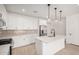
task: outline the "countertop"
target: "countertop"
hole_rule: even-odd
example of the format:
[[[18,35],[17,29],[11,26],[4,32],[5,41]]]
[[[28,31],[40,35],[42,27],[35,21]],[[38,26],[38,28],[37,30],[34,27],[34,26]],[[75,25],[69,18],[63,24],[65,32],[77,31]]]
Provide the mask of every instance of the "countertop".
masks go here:
[[[65,39],[65,36],[63,35],[58,35],[55,37],[51,37],[45,36],[37,37],[37,39],[43,42],[47,43],[58,40],[63,39]]]

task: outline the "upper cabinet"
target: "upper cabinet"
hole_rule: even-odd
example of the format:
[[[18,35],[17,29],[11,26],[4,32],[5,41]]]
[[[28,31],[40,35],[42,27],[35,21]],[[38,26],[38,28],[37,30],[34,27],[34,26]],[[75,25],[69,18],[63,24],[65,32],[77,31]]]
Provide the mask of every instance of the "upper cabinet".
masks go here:
[[[5,22],[7,18],[7,13],[5,8],[3,4],[0,4],[0,13],[2,14],[2,18]]]
[[[7,17],[7,13],[4,5],[2,4],[0,4],[0,16],[1,14],[0,19],[0,28],[3,29],[6,27]]]
[[[22,15],[15,13],[7,12],[8,16],[7,14],[8,17],[6,26],[7,28],[7,30],[33,30],[36,29],[34,30],[38,29],[38,24],[39,26],[38,20],[39,19],[35,17],[31,17]]]

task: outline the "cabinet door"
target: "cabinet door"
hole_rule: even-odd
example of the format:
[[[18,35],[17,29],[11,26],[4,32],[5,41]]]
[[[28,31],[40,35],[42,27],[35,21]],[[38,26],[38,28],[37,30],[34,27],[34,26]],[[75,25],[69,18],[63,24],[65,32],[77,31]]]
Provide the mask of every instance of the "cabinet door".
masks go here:
[[[17,29],[17,21],[14,16],[12,16],[8,15],[7,23],[6,26],[8,30],[12,30]]]
[[[33,29],[31,30],[35,29],[38,29],[38,19],[36,18],[30,17],[25,18],[22,22],[23,22],[22,25],[23,23],[22,27],[23,25],[23,29]]]
[[[0,4],[0,12],[2,15],[3,20],[7,21],[6,20],[7,18],[7,13],[5,8],[4,5]]]
[[[8,30],[12,30],[16,29],[16,22],[15,24],[14,20],[7,20],[7,21],[6,29]]]
[[[7,20],[7,13],[5,8],[3,4],[0,4],[0,14],[3,16],[1,17],[0,18],[2,18],[2,19],[6,24]],[[5,26],[1,27],[4,29],[7,27]]]

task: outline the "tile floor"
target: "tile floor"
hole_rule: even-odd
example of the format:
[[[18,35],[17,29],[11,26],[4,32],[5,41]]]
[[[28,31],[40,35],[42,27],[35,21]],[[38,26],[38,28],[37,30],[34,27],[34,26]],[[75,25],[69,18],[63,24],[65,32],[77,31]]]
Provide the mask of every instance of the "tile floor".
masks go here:
[[[13,49],[12,54],[15,55],[36,55],[36,52],[35,43],[31,44],[30,45],[17,48]],[[79,55],[79,46],[78,46],[71,44],[67,44],[65,48],[55,54],[56,55]]]

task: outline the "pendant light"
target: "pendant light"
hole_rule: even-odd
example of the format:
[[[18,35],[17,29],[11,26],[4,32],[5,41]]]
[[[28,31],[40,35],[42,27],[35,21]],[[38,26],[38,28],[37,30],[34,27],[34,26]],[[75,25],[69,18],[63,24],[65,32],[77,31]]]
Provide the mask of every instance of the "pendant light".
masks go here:
[[[57,21],[58,23],[57,16],[57,8],[54,8],[55,12],[55,19],[54,17],[56,23]]]
[[[50,21],[50,4],[48,4],[48,21]]]
[[[62,18],[62,10],[58,11],[60,12],[60,22]]]
[[[63,23],[62,16],[62,10],[59,11],[60,15],[59,22],[62,23]]]
[[[53,8],[55,9],[55,19],[57,19],[57,8]]]

